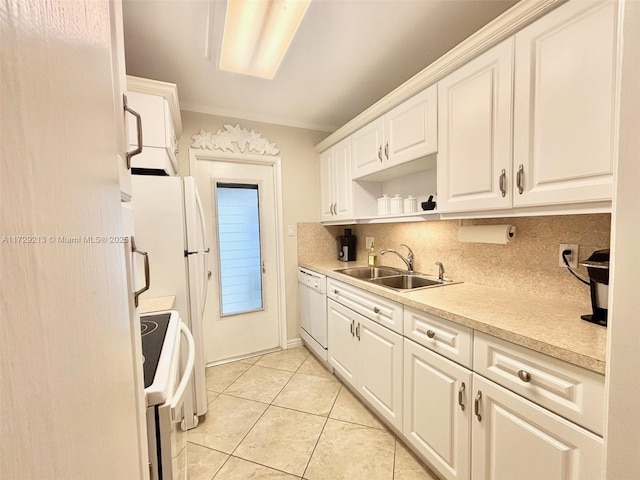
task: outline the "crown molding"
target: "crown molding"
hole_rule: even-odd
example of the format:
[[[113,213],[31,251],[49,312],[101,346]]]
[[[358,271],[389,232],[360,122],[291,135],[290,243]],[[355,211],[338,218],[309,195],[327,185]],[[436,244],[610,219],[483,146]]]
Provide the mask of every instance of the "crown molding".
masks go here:
[[[175,84],[127,75],[127,89],[134,92],[164,97],[168,102],[174,126],[176,137],[180,137],[182,133],[182,125],[177,88]]]
[[[270,124],[318,131],[330,133],[336,130],[337,126],[333,125],[319,124],[298,121],[290,118],[279,117],[271,115],[263,115],[235,110],[228,110],[209,107],[201,104],[185,102],[182,105],[182,110],[195,113],[213,115],[238,120],[246,120]]]
[[[395,107],[436,82],[480,54],[499,43],[558,6],[568,0],[521,0],[508,10],[462,42],[377,102],[341,127],[315,146],[316,151],[322,152]]]

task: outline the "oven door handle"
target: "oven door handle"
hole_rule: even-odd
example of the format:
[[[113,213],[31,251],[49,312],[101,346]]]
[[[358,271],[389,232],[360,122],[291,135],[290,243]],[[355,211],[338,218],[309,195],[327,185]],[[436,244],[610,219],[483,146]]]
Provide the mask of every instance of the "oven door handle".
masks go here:
[[[176,413],[182,405],[185,391],[188,385],[194,368],[195,358],[195,345],[193,337],[186,325],[181,321],[179,326],[180,332],[187,342],[188,350],[188,355],[185,368],[180,381],[171,399],[170,407],[171,411],[171,418],[173,422],[177,422]]]

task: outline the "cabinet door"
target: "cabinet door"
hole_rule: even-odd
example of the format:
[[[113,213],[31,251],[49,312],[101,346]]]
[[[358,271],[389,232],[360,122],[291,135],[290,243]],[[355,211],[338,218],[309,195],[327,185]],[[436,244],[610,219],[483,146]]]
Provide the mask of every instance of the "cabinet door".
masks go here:
[[[334,194],[335,183],[332,177],[333,173],[332,164],[333,149],[330,149],[320,154],[319,158],[320,168],[320,191],[321,213],[321,220],[326,221],[333,220]]]
[[[398,430],[402,430],[402,389],[403,383],[402,372],[403,344],[401,336],[359,315],[357,319],[356,336],[358,340],[359,360],[357,387],[360,393],[378,413],[389,421]]]
[[[383,136],[384,132],[384,122],[382,116],[351,135],[353,164],[353,173],[352,178],[355,179],[378,171],[384,168]]]
[[[474,396],[480,395],[478,415],[474,416],[472,438],[473,453],[472,476],[473,480],[541,480],[601,480],[603,476],[603,442],[601,438],[491,382],[474,374]]]
[[[328,340],[328,354],[329,362],[344,380],[356,387],[357,352],[358,345],[355,338],[356,314],[347,308],[331,300],[327,300]]]
[[[440,81],[438,85],[438,109],[439,129],[437,171],[438,210],[444,212],[468,211],[507,208],[511,206],[510,188],[511,170],[511,155],[512,69],[513,39],[510,38],[462,67]]]
[[[471,371],[409,340],[404,339],[404,425],[403,432],[407,440],[428,460],[435,466],[441,475],[448,479],[469,479],[470,470],[471,400]]]
[[[126,202],[130,201],[132,193],[131,184],[131,170],[127,164],[126,155],[128,150],[127,127],[124,106],[124,95],[127,90],[124,44],[122,1],[111,1],[110,5],[111,57],[113,81],[117,144],[117,156],[121,196],[121,201]]]
[[[437,84],[432,86],[414,96],[389,112],[384,117],[384,126],[385,144],[383,148],[386,162],[385,168],[387,168],[420,158],[433,153],[437,152]]]
[[[606,200],[611,200],[613,175],[616,78],[616,2],[568,2],[516,34],[515,96],[514,111],[514,168],[520,172],[522,191],[514,184],[514,205],[537,205]]]
[[[333,164],[335,188],[334,193],[334,199],[335,205],[334,210],[336,219],[349,219],[353,217],[352,171],[351,158],[351,139],[347,138],[333,147]]]

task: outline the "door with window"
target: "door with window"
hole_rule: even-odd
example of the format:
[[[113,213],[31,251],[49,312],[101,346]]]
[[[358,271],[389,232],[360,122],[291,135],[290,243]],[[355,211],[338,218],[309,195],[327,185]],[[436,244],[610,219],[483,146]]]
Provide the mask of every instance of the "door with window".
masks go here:
[[[196,166],[196,177],[203,202],[212,248],[209,257],[211,276],[204,318],[204,335],[206,362],[212,363],[274,349],[280,347],[280,324],[278,302],[278,262],[276,217],[277,207],[273,165],[224,161],[197,161]]]

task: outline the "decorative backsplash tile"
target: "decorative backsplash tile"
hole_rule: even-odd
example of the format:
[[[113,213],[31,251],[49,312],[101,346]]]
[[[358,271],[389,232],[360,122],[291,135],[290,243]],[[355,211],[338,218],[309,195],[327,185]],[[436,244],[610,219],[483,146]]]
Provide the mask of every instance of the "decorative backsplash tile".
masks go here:
[[[415,271],[427,273],[437,273],[436,261],[443,262],[446,271],[445,276],[458,280],[496,287],[505,291],[527,291],[544,299],[561,299],[569,296],[589,306],[589,287],[579,282],[564,268],[558,267],[558,251],[560,243],[579,244],[579,261],[589,257],[594,250],[609,248],[611,219],[610,214],[528,217],[474,220],[465,220],[464,225],[512,224],[516,226],[516,237],[506,245],[496,244],[462,243],[457,240],[459,220],[445,220],[408,223],[397,223],[347,226],[357,238],[357,263],[366,263],[365,236],[374,237],[376,251],[386,248],[393,248],[404,254],[406,250],[399,245],[403,243],[411,247],[415,255]],[[337,254],[336,236],[343,234],[344,226],[323,227],[320,223],[298,223],[298,261],[312,261],[316,259],[335,259]],[[403,267],[402,261],[393,255],[377,256],[380,264]],[[579,266],[578,273],[588,279],[587,270]]]

